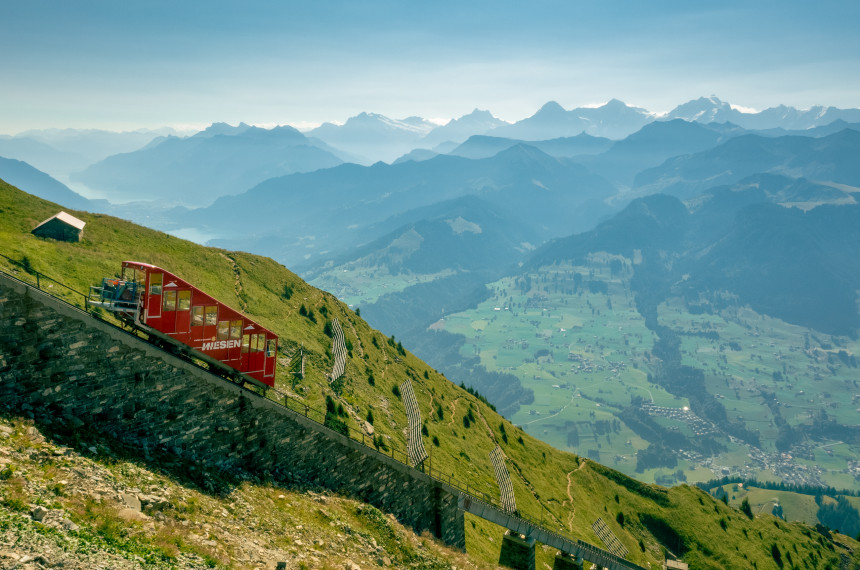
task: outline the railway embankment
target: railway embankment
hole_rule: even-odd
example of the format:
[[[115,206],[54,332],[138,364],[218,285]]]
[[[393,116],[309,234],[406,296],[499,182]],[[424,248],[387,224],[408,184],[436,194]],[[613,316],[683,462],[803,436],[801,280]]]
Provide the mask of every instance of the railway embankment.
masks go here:
[[[450,546],[464,547],[463,511],[458,510],[456,490],[369,447],[326,428],[315,421],[198,368],[115,327],[5,275],[0,275],[0,401],[10,409],[44,423],[61,422],[80,430],[94,430],[140,448],[144,452],[168,452],[184,460],[272,482],[318,486],[359,499],[394,515],[399,521],[420,533],[428,530]]]

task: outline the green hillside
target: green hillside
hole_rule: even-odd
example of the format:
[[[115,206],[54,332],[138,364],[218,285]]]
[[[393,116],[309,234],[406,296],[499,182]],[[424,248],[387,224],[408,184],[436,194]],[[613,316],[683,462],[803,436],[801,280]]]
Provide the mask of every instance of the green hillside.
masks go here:
[[[590,525],[600,516],[630,551],[629,558],[640,565],[659,565],[668,550],[697,568],[814,566],[838,568],[841,554],[855,558],[859,544],[842,536],[836,545],[805,525],[783,523],[766,514],[751,519],[700,490],[686,485],[668,489],[640,483],[606,467],[551,447],[503,419],[479,398],[458,387],[389,338],[370,328],[362,319],[332,295],[313,288],[273,260],[245,253],[206,248],[108,216],[71,211],[87,223],[81,243],[62,243],[33,236],[29,230],[61,208],[0,182],[0,253],[82,292],[118,271],[123,260],[137,260],[162,266],[274,330],[281,337],[277,388],[321,410],[328,395],[343,407],[350,428],[371,432],[390,448],[405,450],[406,411],[392,389],[407,378],[412,378],[426,428],[425,445],[430,452],[433,469],[448,473],[487,494],[499,497],[488,454],[498,443],[506,454],[519,510],[530,518],[544,521],[545,526],[603,547]],[[488,523],[467,516],[467,551],[483,565],[497,561],[503,530]],[[324,333],[326,321],[336,318],[342,323],[350,353],[343,382],[332,388],[325,377],[332,367],[329,337]],[[300,347],[307,357],[305,378],[296,379],[287,372]],[[0,258],[3,269],[33,280],[20,266]],[[538,547],[539,564],[550,564],[553,553]],[[0,489],[8,489],[8,479],[0,482]],[[61,293],[74,301],[75,294]],[[9,508],[9,492],[4,503]]]

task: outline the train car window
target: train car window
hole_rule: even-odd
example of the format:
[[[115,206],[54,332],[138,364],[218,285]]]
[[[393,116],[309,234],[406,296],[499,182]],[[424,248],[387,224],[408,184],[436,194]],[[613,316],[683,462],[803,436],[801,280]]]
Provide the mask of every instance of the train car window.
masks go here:
[[[186,290],[182,291],[178,291],[177,302],[177,310],[186,311],[190,309],[191,294],[191,290]]]
[[[242,337],[242,353],[248,353],[250,349],[250,335],[246,334],[245,333]]]
[[[230,321],[219,321],[217,328],[217,340],[227,340],[229,336]]]
[[[170,290],[172,291],[164,291],[163,298],[163,311],[176,311],[176,291]]]
[[[205,325],[209,326],[210,325],[215,325],[217,321],[217,306],[205,306]]]
[[[273,339],[269,339],[267,343],[266,356],[267,357],[272,357],[275,355],[276,345],[276,341]]]
[[[150,295],[160,295],[162,290],[163,277],[163,273],[150,273]]]
[[[230,339],[240,339],[241,337],[242,324],[242,320],[232,320],[230,326]]]
[[[261,352],[264,348],[264,344],[265,334],[256,334],[252,336],[252,341],[251,348],[252,352]]]
[[[192,313],[191,326],[202,326],[204,322],[204,306],[194,306],[192,309]]]

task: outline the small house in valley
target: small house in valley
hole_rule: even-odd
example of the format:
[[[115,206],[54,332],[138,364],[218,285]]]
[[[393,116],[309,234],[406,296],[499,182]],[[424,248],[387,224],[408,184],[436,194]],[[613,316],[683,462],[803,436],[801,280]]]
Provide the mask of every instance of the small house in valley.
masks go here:
[[[39,236],[63,241],[74,242],[80,241],[82,235],[85,222],[63,211],[45,220],[32,230],[33,234]]]

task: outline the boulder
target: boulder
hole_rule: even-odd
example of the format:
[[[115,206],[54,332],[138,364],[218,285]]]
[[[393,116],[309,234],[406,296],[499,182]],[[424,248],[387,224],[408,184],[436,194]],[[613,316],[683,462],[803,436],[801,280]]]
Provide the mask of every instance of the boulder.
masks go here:
[[[43,521],[50,511],[46,508],[42,506],[37,506],[33,508],[30,514],[32,519],[39,522],[43,522]]]

